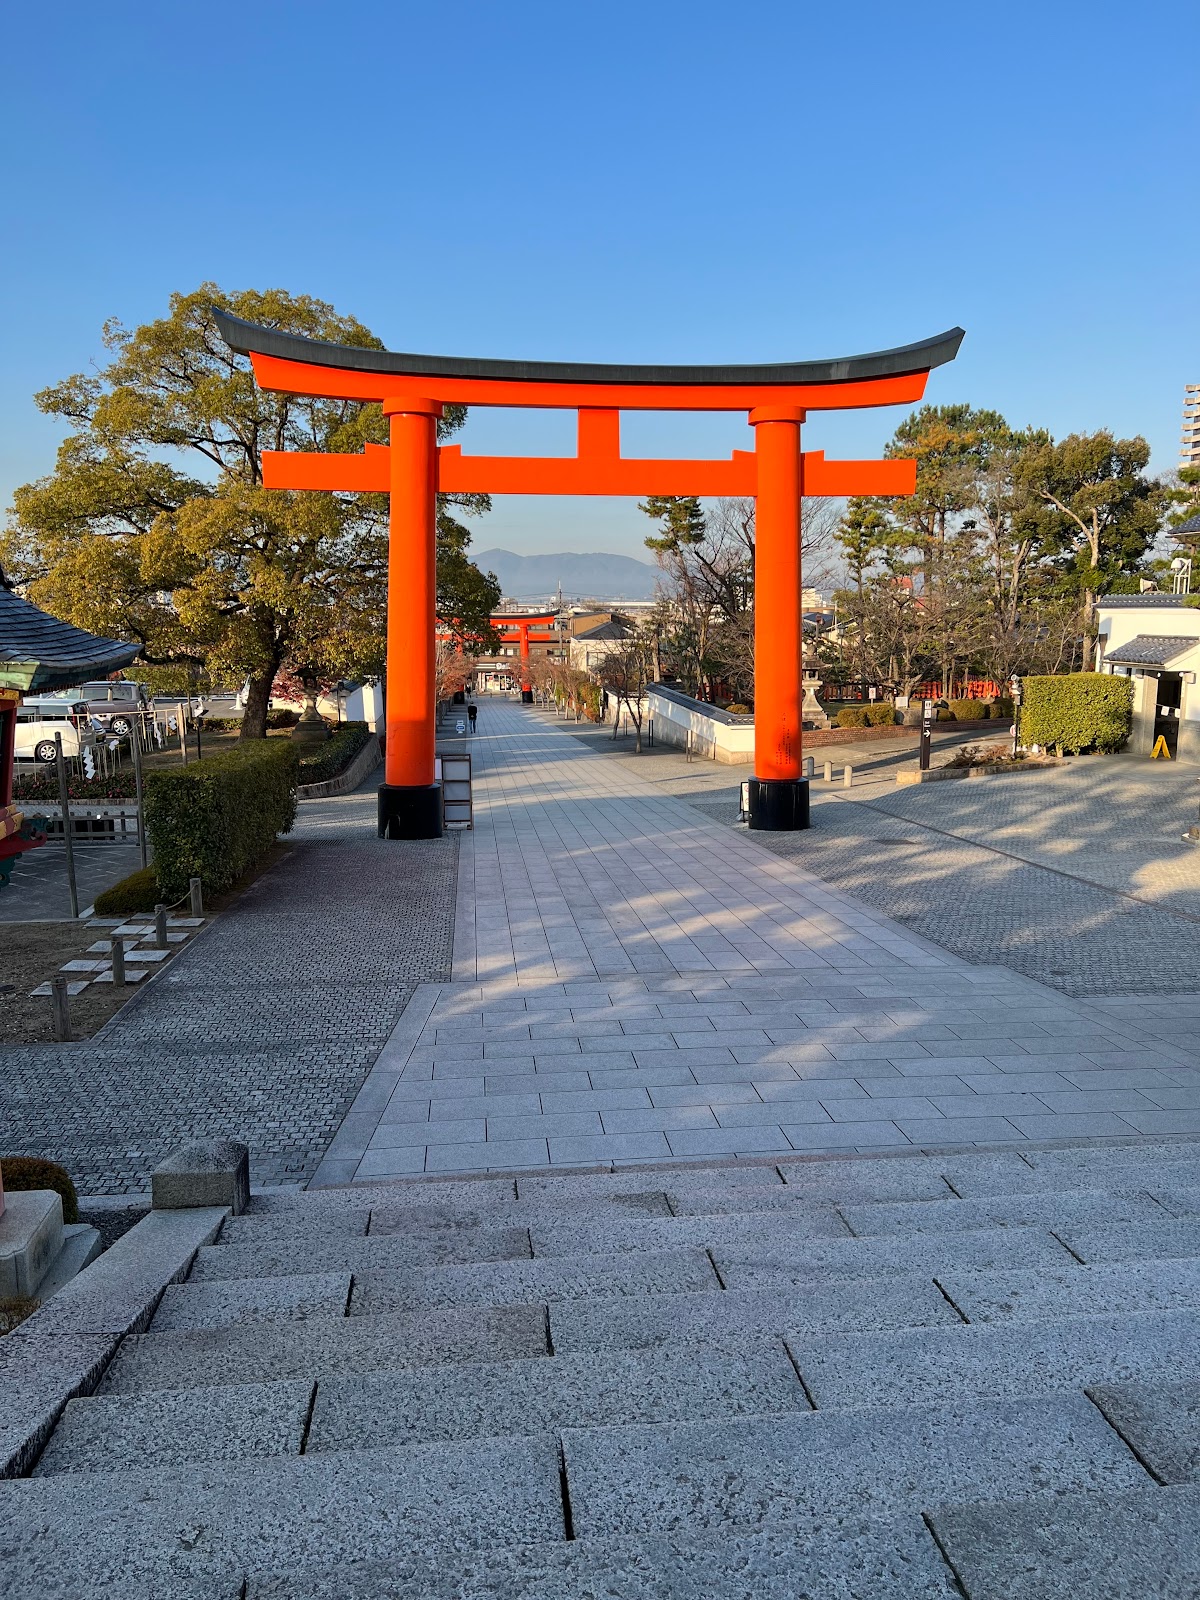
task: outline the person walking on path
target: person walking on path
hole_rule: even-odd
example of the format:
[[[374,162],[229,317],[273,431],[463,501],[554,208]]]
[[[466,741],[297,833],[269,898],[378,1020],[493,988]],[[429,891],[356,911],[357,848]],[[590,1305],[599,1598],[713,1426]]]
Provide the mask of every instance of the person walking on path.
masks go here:
[[[470,703],[467,708],[470,727],[472,734],[475,730],[478,712],[478,708],[474,703]]]

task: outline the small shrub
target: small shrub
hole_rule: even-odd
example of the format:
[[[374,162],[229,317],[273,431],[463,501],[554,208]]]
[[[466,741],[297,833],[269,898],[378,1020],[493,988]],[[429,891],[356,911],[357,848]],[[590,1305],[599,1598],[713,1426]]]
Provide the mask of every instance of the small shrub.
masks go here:
[[[750,714],[751,709],[747,704],[736,702],[729,705],[725,708],[727,712],[731,714],[742,715]]]
[[[292,710],[275,710],[268,713],[266,721],[267,728],[276,730],[294,728],[299,721],[299,713]]]
[[[1026,677],[1020,723],[1020,741],[1073,754],[1088,750],[1112,753],[1122,748],[1132,728],[1132,681],[1126,677],[1088,672],[1065,675]]]
[[[56,1163],[43,1158],[22,1156],[6,1156],[0,1159],[0,1175],[5,1190],[13,1193],[35,1190],[56,1190],[61,1197],[64,1223],[73,1224],[78,1221],[78,1202],[75,1187],[67,1171]]]
[[[849,705],[839,710],[835,720],[838,727],[845,728],[864,729],[870,725],[870,714],[871,708],[866,705]]]
[[[936,716],[936,721],[941,722],[955,720],[953,711],[948,706],[937,709]]]
[[[371,736],[367,724],[363,722],[346,723],[322,746],[317,754],[301,761],[299,767],[299,782],[303,785],[325,782],[339,775],[353,761],[368,742]]]
[[[896,719],[895,706],[890,702],[876,702],[867,706],[867,726],[893,726]]]
[[[243,719],[228,717],[217,717],[205,716],[202,725],[204,731],[211,731],[227,732],[240,731]]]
[[[90,779],[75,776],[68,776],[68,794],[70,799],[97,802],[134,800],[136,796],[134,772],[131,768],[109,776]],[[15,801],[58,805],[60,799],[57,775],[51,769],[50,773],[24,773],[14,777],[13,796]]]
[[[994,699],[991,703],[991,715],[993,719],[1011,719],[1014,714],[1014,703],[1011,697],[1001,696]]]
[[[168,904],[184,896],[191,876],[200,877],[206,893],[222,893],[250,869],[294,823],[298,764],[296,748],[290,739],[242,741],[235,747],[183,767],[159,769],[147,774],[144,806],[147,833],[154,855],[161,897]]]
[[[100,916],[124,916],[136,913],[152,911],[161,900],[156,869],[150,865],[131,874],[97,896],[94,903],[96,914]]]
[[[956,699],[949,702],[949,709],[956,720],[964,721],[984,720],[987,715],[987,709],[983,701],[975,699]]]

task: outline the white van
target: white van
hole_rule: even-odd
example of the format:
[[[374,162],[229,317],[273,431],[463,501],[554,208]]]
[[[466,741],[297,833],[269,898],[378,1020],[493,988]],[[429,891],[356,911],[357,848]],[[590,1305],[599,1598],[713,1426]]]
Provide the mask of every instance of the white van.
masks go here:
[[[46,763],[54,761],[56,752],[55,735],[60,733],[64,757],[76,757],[97,744],[97,736],[86,701],[47,696],[26,699],[17,707],[14,754],[18,758]]]

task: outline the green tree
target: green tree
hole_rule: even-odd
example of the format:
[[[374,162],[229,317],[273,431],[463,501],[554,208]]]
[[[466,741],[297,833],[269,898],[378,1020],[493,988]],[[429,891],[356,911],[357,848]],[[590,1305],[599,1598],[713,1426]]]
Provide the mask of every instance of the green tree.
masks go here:
[[[249,320],[350,346],[381,348],[369,329],[319,300],[278,290],[228,293],[207,283],[192,293],[172,295],[168,316],[130,331],[111,321],[103,334],[112,359],[98,374],[74,376],[35,397],[41,410],[72,425],[51,476],[18,490],[2,553],[38,603],[82,627],[141,642],[143,659],[152,666],[201,668],[218,677],[250,680],[242,737],[263,738],[272,682],[284,665],[307,678],[379,671],[383,655],[387,554],[386,496],[272,492],[262,486],[263,450],[359,452],[367,442],[387,442],[387,425],[378,405],[262,393],[246,361],[224,346],[211,316],[214,306]],[[485,631],[499,591],[464,555],[470,537],[442,501],[439,518],[439,599],[459,629]],[[461,426],[466,410],[447,406],[441,437]],[[456,497],[468,513],[488,508],[486,496]]]
[[[1156,538],[1165,499],[1164,488],[1144,474],[1151,452],[1144,438],[1116,439],[1108,429],[1091,434],[1076,434],[1030,451],[1020,470],[1021,479],[1055,515],[1044,537],[1066,588],[1079,594],[1083,609],[1084,669],[1093,661],[1096,599],[1116,578],[1136,571]]]

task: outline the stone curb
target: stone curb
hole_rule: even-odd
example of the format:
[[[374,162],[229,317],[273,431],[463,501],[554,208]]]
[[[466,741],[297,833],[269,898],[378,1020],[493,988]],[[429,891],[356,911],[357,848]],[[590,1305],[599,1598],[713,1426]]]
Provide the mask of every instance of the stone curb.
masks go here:
[[[0,1342],[0,1392],[5,1398],[0,1424],[0,1478],[23,1476],[32,1468],[69,1399],[93,1394],[124,1335],[146,1329],[167,1286],[185,1279],[197,1250],[214,1241],[228,1212],[225,1207],[209,1207],[151,1213]]]
[[[333,797],[351,791],[374,770],[381,760],[378,735],[372,735],[368,742],[342,773],[331,779],[308,785],[299,785],[296,790],[297,800],[307,800]]]

